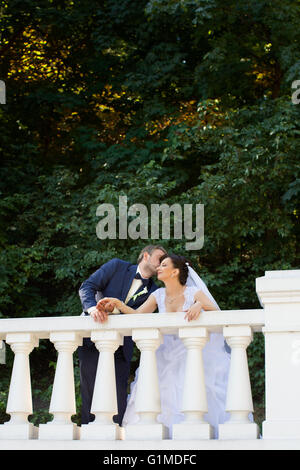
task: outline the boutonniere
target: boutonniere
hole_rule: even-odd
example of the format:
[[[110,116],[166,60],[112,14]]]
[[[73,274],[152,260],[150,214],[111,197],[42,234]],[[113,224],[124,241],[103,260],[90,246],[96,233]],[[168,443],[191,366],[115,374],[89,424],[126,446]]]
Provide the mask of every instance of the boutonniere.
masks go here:
[[[148,290],[146,285],[143,290],[133,295],[131,298],[135,302],[137,297],[144,294],[148,293]]]

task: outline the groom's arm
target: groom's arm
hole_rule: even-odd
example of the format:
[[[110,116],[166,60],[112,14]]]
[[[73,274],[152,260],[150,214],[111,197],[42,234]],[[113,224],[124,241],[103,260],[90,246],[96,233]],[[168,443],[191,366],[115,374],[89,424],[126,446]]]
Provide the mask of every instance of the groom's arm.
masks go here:
[[[79,289],[79,294],[81,301],[83,309],[86,312],[97,304],[96,299],[96,295],[97,291],[102,291],[106,286],[116,271],[120,260],[114,258],[101,266],[98,270],[93,273],[89,278],[82,283]]]

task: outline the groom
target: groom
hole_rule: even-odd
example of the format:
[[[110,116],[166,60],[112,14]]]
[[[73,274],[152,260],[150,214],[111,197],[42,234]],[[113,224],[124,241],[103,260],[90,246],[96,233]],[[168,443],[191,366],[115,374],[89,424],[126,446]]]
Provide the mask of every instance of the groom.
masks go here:
[[[96,309],[96,296],[99,290],[104,297],[117,297],[135,309],[145,302],[149,295],[158,288],[151,278],[155,274],[161,258],[166,252],[164,248],[158,245],[149,245],[142,250],[138,258],[137,265],[115,258],[104,264],[85,281],[80,285],[79,294],[85,315],[89,315],[96,321],[104,322],[107,317]],[[88,338],[83,338],[83,345],[78,348],[78,352],[80,368],[80,380],[82,403],[82,409],[81,424],[87,424],[95,418],[90,413],[99,354],[93,342]],[[130,363],[133,351],[133,342],[131,337],[125,336],[123,345],[119,347],[115,353],[115,364],[118,410],[118,414],[113,420],[121,425],[127,402],[127,388],[130,369]]]

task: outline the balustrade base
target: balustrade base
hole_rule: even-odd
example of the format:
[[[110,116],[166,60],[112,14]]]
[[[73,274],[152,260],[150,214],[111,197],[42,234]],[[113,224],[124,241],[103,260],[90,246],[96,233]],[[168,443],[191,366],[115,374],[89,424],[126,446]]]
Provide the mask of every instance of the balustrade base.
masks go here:
[[[82,440],[115,440],[120,439],[120,432],[119,425],[115,424],[99,424],[92,422],[91,423],[82,425],[81,427],[80,438]]]
[[[285,421],[264,421],[262,425],[263,437],[265,439],[300,439],[300,420],[290,421]]]
[[[35,427],[32,423],[18,424],[11,424],[8,422],[0,425],[0,439],[2,440],[7,439],[12,440],[25,439],[23,440],[30,439],[37,439],[38,433],[38,427]]]
[[[255,423],[235,423],[227,422],[227,423],[219,425],[219,440],[245,439],[250,440],[259,438],[259,426]]]
[[[39,424],[39,430],[38,439],[43,440],[68,440],[79,439],[79,433],[80,431],[76,424],[72,423],[68,424],[55,424],[51,422],[45,424]]]
[[[124,429],[125,440],[137,440],[135,441],[144,440],[160,440],[169,438],[168,428],[161,424],[138,424],[131,425],[127,425]]]
[[[181,423],[179,424],[173,424],[173,431],[172,436],[173,440],[177,440],[206,439],[213,439],[213,430],[212,426],[207,423]]]
[[[80,440],[40,440],[36,439],[26,440],[10,440],[0,440],[0,451],[32,450],[67,451],[86,451],[91,450],[95,451],[95,456],[91,455],[90,460],[92,464],[101,464],[104,469],[103,462],[104,456],[107,458],[109,450],[112,455],[129,455],[125,452],[132,451],[130,455],[137,456],[137,450],[144,451],[143,461],[147,463],[147,456],[153,454],[153,450],[158,451],[162,454],[167,450],[170,454],[186,450],[194,454],[198,451],[209,450],[209,451],[242,450],[300,450],[300,439],[266,439],[244,440],[219,440],[215,439],[205,440],[164,440],[148,441],[144,440],[134,441],[126,441],[118,440],[114,441]],[[139,459],[135,468],[139,466]]]

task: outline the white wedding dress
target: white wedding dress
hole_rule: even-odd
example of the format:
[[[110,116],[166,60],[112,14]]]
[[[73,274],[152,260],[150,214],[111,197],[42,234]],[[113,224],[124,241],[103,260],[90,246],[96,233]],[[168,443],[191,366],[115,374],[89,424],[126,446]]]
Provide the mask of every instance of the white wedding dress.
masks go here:
[[[161,414],[157,416],[157,421],[163,423],[169,430],[169,438],[172,438],[172,424],[183,422],[184,416],[181,411],[186,355],[186,349],[178,335],[164,335],[163,342],[156,351],[157,365],[161,402]],[[208,408],[208,413],[204,414],[204,419],[214,427],[214,438],[218,438],[218,424],[223,423],[229,418],[229,414],[225,412],[225,406],[227,385],[230,361],[230,353],[226,350],[223,334],[212,333],[209,340],[203,349],[203,357]],[[133,424],[139,422],[139,417],[135,411],[135,399],[139,369],[137,369],[134,381],[131,384],[126,410],[122,425]],[[182,310],[188,309],[194,302],[195,291],[202,290],[209,295],[216,305],[216,310],[219,308],[207,289],[193,285],[187,286],[184,292],[185,301]],[[156,296],[159,314],[165,313],[165,288],[159,288],[152,295]]]

